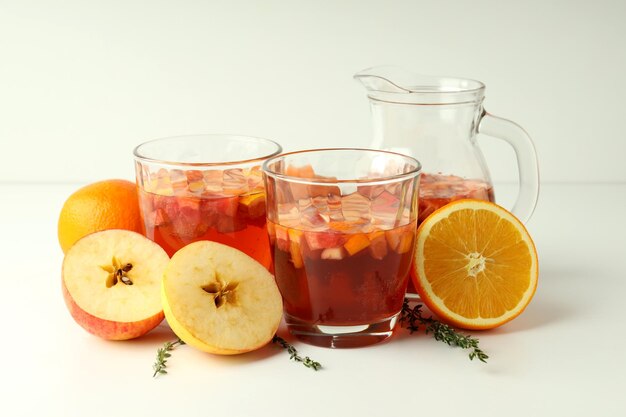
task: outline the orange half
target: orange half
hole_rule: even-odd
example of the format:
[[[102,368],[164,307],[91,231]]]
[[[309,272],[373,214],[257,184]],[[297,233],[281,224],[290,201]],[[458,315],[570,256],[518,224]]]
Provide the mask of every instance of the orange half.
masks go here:
[[[525,227],[513,214],[493,203],[480,200],[457,200],[435,211],[418,228],[412,279],[421,299],[441,320],[465,329],[488,329],[497,327],[517,317],[527,306],[536,291],[538,272],[538,264],[535,246]]]

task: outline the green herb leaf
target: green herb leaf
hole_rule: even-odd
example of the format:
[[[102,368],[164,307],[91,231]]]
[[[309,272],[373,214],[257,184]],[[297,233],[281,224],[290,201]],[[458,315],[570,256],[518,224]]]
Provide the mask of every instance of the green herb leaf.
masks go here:
[[[468,335],[464,335],[458,332],[452,327],[437,320],[432,317],[424,317],[421,311],[423,304],[417,304],[414,308],[410,308],[408,300],[405,298],[400,316],[400,324],[412,333],[420,330],[420,326],[424,326],[425,335],[431,333],[435,340],[443,342],[450,346],[459,347],[463,349],[473,349],[469,354],[470,361],[476,358],[482,362],[486,363],[489,356],[479,348],[479,340]]]
[[[153,366],[154,374],[153,372],[153,377],[157,377],[158,375],[167,374],[167,371],[165,370],[167,362],[167,358],[171,357],[170,351],[171,351],[177,346],[186,344],[180,338],[173,342],[168,342],[164,343],[163,347],[157,350],[156,360]]]
[[[311,359],[308,356],[303,358],[299,355],[295,347],[290,344],[282,338],[277,335],[273,336],[272,343],[276,343],[285,349],[290,356],[290,360],[302,363],[306,367],[317,371],[322,368],[322,365],[318,362]]]

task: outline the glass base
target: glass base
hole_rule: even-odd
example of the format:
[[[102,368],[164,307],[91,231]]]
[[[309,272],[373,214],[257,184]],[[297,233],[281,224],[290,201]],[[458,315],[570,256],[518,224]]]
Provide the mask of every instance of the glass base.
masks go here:
[[[317,346],[332,348],[347,348],[362,347],[382,342],[391,336],[399,315],[399,313],[391,317],[375,323],[361,325],[339,326],[329,326],[306,322],[289,315],[285,313],[285,319],[289,332],[303,342]]]
[[[405,295],[405,297],[408,301],[413,302],[420,302],[422,301],[418,293],[407,292]]]

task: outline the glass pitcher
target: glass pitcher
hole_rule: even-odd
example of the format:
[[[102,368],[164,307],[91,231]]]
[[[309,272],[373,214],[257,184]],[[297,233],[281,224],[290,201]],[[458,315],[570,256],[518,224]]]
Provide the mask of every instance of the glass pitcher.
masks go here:
[[[365,69],[353,76],[367,88],[372,111],[374,132],[370,148],[388,150],[412,156],[421,162],[423,169],[420,181],[418,223],[438,208],[454,200],[472,198],[495,201],[493,187],[485,160],[476,140],[476,134],[480,133],[503,139],[515,149],[519,173],[519,194],[511,211],[523,222],[528,222],[536,205],[539,189],[538,163],[534,146],[528,134],[518,125],[511,121],[494,116],[486,112],[483,107],[485,84],[473,80],[415,75],[396,67],[383,66]]]

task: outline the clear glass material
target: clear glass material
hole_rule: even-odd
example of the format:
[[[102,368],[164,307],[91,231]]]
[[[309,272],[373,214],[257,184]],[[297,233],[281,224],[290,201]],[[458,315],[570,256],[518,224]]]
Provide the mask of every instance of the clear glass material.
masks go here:
[[[277,143],[266,139],[228,135],[194,135],[158,139],[138,145],[134,151],[139,200],[146,236],[163,247],[170,256],[185,245],[200,240],[211,240],[239,249],[257,260],[267,268],[272,268],[266,229],[265,195],[261,169],[261,164],[268,158],[278,154],[283,150]]]
[[[418,158],[423,165],[420,192],[420,221],[437,208],[453,200],[465,198],[475,198],[494,201],[494,194],[489,172],[482,153],[476,141],[476,133],[482,133],[505,140],[514,148],[517,157],[520,185],[518,197],[512,209],[513,213],[525,223],[529,220],[536,205],[539,189],[539,179],[537,157],[532,140],[521,127],[510,121],[490,115],[483,108],[485,84],[474,80],[416,75],[396,67],[384,66],[371,68],[358,72],[354,77],[366,87],[372,110],[374,133],[370,147],[394,151]]]
[[[323,149],[289,153],[269,159],[262,165],[267,193],[267,225],[276,280],[284,300],[285,318],[289,331],[304,342],[327,347],[358,347],[380,342],[391,335],[403,303],[414,246],[417,217],[417,192],[420,164],[413,158],[391,152],[363,149]]]

